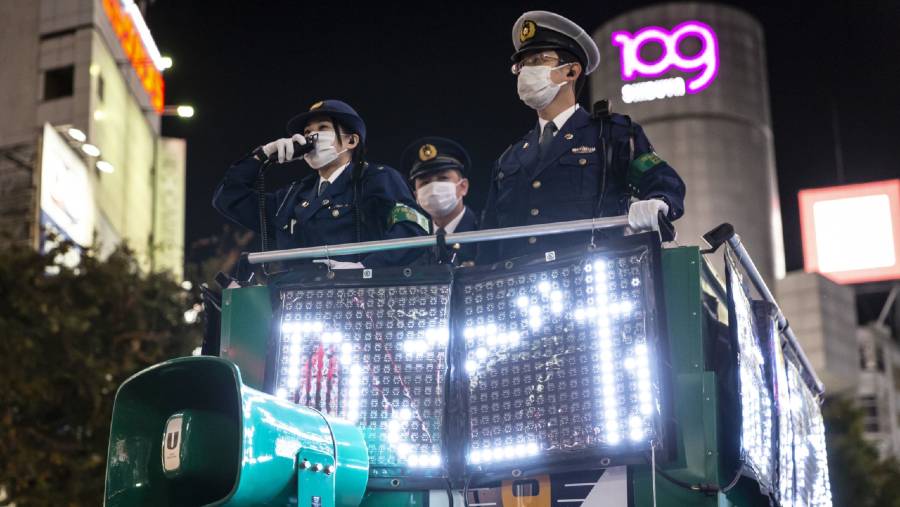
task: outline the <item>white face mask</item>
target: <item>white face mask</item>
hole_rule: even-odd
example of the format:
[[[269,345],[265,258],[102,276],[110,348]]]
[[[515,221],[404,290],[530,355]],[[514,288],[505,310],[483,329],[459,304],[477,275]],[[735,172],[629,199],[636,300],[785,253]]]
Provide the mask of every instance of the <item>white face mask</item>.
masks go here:
[[[347,151],[346,148],[340,152],[335,149],[336,134],[332,131],[322,131],[317,133],[318,136],[314,150],[304,154],[304,160],[314,169],[319,169],[327,165],[337,159],[339,155]]]
[[[552,102],[565,82],[557,84],[552,81],[549,74],[554,70],[564,66],[563,65],[553,68],[546,66],[528,66],[522,67],[519,71],[517,83],[517,88],[520,99],[530,107],[536,110],[542,110]]]
[[[457,205],[459,201],[456,192],[456,188],[459,183],[447,181],[434,181],[416,190],[417,202],[431,217],[443,217],[448,215]]]

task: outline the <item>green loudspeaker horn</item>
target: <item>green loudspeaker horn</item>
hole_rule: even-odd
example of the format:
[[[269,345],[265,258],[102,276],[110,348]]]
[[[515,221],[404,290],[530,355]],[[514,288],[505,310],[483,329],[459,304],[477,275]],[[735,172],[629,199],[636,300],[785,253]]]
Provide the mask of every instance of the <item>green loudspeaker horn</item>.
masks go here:
[[[243,385],[237,367],[229,361],[216,357],[201,356],[171,360],[144,370],[125,381],[117,392],[113,412],[107,464],[105,503],[108,507],[294,505],[320,507],[357,506],[364,494],[368,477],[367,447],[360,430],[348,422],[329,418],[315,410],[294,405]]]

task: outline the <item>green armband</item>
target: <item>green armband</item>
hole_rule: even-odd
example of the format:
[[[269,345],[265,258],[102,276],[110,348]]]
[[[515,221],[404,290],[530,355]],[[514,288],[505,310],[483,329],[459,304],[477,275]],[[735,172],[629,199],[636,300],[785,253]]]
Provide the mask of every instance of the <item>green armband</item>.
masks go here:
[[[635,194],[639,192],[639,185],[641,180],[646,172],[655,167],[666,163],[653,151],[638,156],[630,164],[628,172],[627,181],[629,189]]]
[[[400,203],[396,203],[389,213],[387,223],[387,230],[397,223],[406,221],[414,223],[420,226],[427,232],[430,230],[429,221],[423,214],[411,207]]]

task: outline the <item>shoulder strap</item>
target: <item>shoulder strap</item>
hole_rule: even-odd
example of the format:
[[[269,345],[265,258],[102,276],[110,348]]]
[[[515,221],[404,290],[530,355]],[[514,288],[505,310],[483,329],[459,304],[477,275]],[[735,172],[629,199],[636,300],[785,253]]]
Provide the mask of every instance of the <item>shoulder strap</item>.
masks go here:
[[[629,165],[634,156],[634,152],[636,129],[635,124],[629,116],[610,112],[608,105],[604,100],[595,105],[595,109],[592,119],[600,125],[598,140],[601,150],[603,173],[599,181],[598,198],[593,216],[599,216],[605,196],[610,171],[617,171],[616,175],[620,180],[626,178]],[[619,158],[616,156],[622,148],[627,150],[627,163],[616,165]]]
[[[354,163],[353,170],[351,174],[351,183],[353,190],[353,199],[354,221],[356,242],[362,242],[361,232],[362,230],[362,223],[366,220],[360,210],[359,196],[362,194],[361,188],[363,176],[368,166],[367,162],[363,161]],[[357,262],[361,259],[361,255],[357,255]]]

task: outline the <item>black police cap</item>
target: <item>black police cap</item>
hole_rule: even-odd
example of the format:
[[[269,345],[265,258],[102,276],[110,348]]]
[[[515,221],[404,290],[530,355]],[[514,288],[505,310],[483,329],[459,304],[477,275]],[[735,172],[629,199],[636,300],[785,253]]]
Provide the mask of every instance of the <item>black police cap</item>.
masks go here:
[[[361,143],[365,144],[366,138],[366,127],[364,122],[355,110],[345,102],[339,100],[329,99],[317,102],[312,105],[308,111],[297,115],[290,120],[287,125],[288,134],[291,135],[298,133],[302,134],[310,119],[321,116],[334,118],[342,125],[359,135]]]
[[[429,136],[418,139],[409,145],[403,152],[401,159],[401,170],[408,174],[408,178],[411,182],[416,178],[428,174],[453,169],[459,171],[463,177],[466,177],[471,166],[471,160],[465,149],[458,143],[450,139],[434,136]]]

